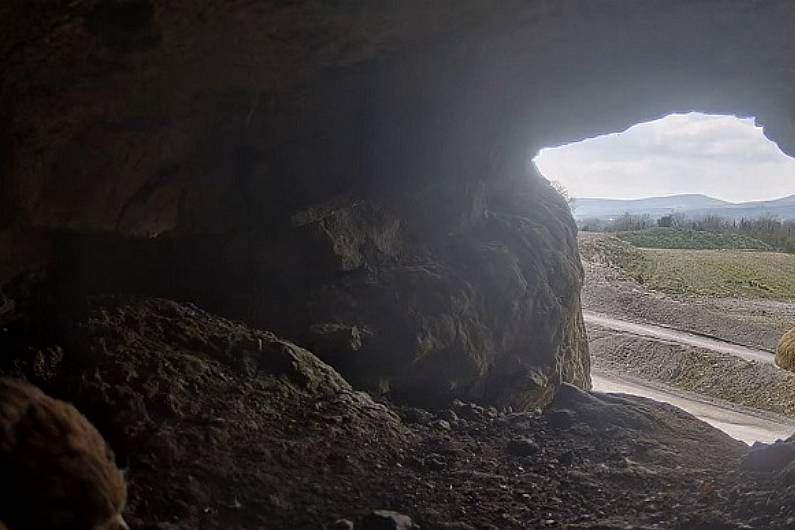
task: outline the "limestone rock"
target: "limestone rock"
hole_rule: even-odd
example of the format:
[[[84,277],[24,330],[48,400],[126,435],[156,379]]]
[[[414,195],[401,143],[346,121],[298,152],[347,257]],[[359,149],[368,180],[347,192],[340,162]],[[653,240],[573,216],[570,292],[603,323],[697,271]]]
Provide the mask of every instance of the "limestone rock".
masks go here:
[[[413,424],[426,425],[433,421],[434,415],[426,410],[409,407],[405,407],[399,411],[402,418],[406,423]]]
[[[506,452],[517,457],[526,457],[534,455],[540,451],[540,446],[531,439],[524,438],[510,441],[506,448]]]
[[[357,530],[360,528],[363,530],[410,530],[416,528],[410,517],[394,511],[384,510],[376,510],[363,518],[356,526]]]
[[[588,359],[578,295],[582,272],[576,255],[573,226],[550,188],[539,184],[534,194],[529,188],[522,198],[504,199],[502,210],[470,228],[466,233],[449,236],[422,251],[427,255],[414,263],[368,260],[369,270],[356,272],[325,282],[309,295],[310,319],[322,322],[337,320],[369,331],[358,349],[335,347],[336,343],[319,341],[317,332],[306,338],[314,351],[342,372],[355,385],[400,401],[436,407],[456,398],[520,410],[546,405],[562,380],[588,387]],[[565,223],[551,231],[544,227],[543,211],[560,218]]]

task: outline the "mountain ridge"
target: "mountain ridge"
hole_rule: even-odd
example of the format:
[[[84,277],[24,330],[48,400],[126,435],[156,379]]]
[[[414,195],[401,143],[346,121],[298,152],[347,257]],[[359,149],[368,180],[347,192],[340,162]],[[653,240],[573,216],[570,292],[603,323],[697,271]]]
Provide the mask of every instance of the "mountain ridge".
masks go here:
[[[574,214],[577,219],[593,218],[602,219],[613,219],[627,213],[635,215],[649,215],[653,217],[661,217],[669,214],[680,213],[691,216],[715,215],[732,218],[753,218],[767,216],[785,220],[795,219],[795,194],[770,200],[741,202],[737,203],[722,200],[703,194],[678,194],[667,196],[658,196],[636,199],[574,198]]]

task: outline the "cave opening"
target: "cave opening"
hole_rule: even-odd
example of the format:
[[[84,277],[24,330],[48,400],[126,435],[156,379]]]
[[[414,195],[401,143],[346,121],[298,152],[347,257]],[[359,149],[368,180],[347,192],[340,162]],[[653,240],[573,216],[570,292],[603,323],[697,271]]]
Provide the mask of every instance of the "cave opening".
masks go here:
[[[638,395],[677,405],[745,442],[776,440],[792,429],[793,421],[783,417],[790,412],[777,405],[789,375],[773,353],[795,318],[791,306],[795,296],[791,282],[795,269],[795,161],[770,140],[752,117],[693,112],[670,114],[655,120],[636,124],[623,131],[541,150],[533,160],[538,169],[568,201],[579,230],[578,242],[585,273],[583,305],[592,363],[592,380],[594,389]],[[762,389],[756,381],[767,376],[775,383]],[[739,375],[751,362],[753,378]],[[773,416],[758,416],[756,408]]]
[[[661,118],[636,124],[623,131],[599,136],[556,147],[542,149],[533,160],[542,174],[563,184],[575,199],[597,198],[626,200],[683,194],[704,194],[726,202],[736,203],[772,200],[795,194],[795,160],[783,152],[776,143],[767,138],[762,127],[757,125],[754,118],[691,112],[670,114]],[[573,212],[580,218],[591,211],[579,213]]]

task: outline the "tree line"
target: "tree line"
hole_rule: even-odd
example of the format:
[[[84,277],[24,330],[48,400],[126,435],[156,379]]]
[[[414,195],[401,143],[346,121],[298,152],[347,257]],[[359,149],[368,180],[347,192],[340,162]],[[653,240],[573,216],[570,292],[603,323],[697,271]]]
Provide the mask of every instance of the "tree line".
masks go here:
[[[718,233],[737,234],[757,239],[776,249],[784,252],[795,253],[795,220],[782,220],[771,217],[743,218],[736,219],[712,215],[707,215],[700,217],[690,217],[680,213],[670,214],[659,218],[655,218],[647,214],[639,215],[626,213],[615,220],[588,219],[580,222],[580,229],[584,231],[616,232],[637,231],[657,227]]]

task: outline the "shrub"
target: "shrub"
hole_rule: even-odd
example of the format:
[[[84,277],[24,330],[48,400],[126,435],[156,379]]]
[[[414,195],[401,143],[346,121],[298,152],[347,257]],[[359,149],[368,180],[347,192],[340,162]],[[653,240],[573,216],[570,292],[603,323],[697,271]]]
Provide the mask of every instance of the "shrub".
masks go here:
[[[795,371],[795,328],[793,328],[784,334],[778,346],[776,354],[776,364],[782,368],[791,371]]]

